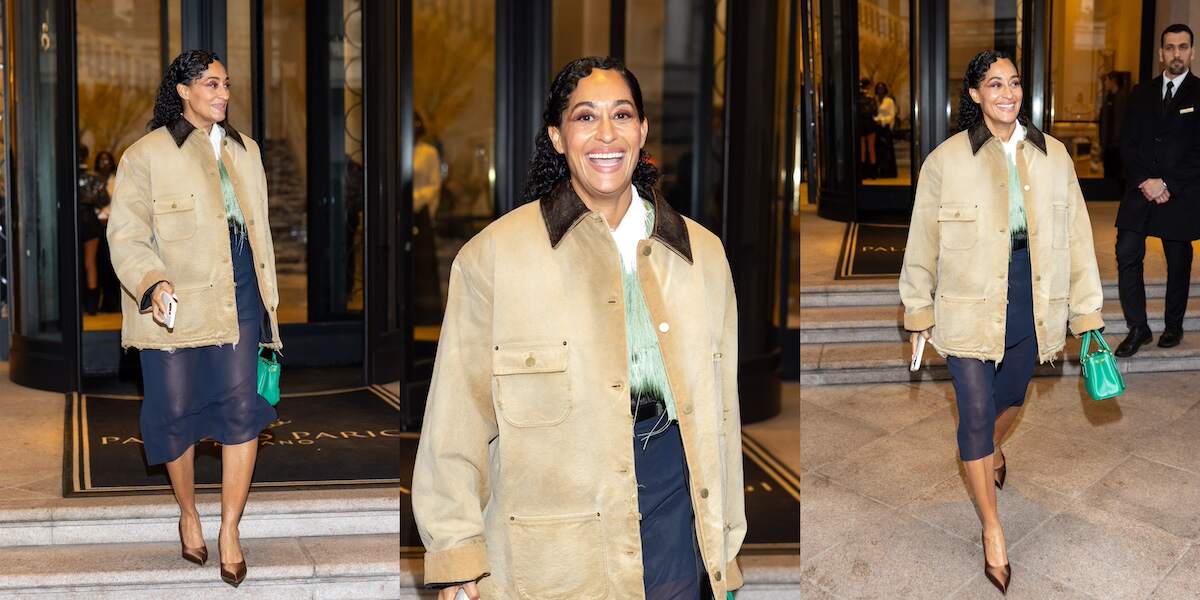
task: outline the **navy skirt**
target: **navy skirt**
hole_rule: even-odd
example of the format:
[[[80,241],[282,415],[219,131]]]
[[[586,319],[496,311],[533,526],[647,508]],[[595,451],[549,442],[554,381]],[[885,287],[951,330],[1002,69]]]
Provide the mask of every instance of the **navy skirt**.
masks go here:
[[[275,409],[257,393],[257,360],[260,329],[264,309],[259,291],[252,253],[248,241],[239,241],[230,235],[240,340],[235,344],[171,350],[142,350],[140,356],[144,385],[144,396],[140,416],[140,426],[148,465],[155,465],[175,460],[200,439],[210,438],[224,445],[234,445],[253,440],[277,417]],[[179,311],[191,308],[180,304]]]
[[[959,417],[957,436],[961,460],[968,461],[984,458],[994,452],[994,431],[996,418],[1009,408],[1023,406],[1028,386],[1038,362],[1038,347],[1034,322],[1032,276],[1029,250],[1024,248],[1012,252],[1008,273],[1008,287],[1004,354],[1000,362],[950,356],[946,361],[954,386]]]
[[[693,600],[703,597],[711,597],[711,590],[705,596],[707,581],[694,531],[694,517],[688,485],[688,472],[678,424],[674,422],[664,430],[651,436],[647,443],[646,436],[654,430],[656,418],[635,423],[633,443],[635,470],[638,487],[638,507],[642,517],[640,528],[645,598],[660,600]]]

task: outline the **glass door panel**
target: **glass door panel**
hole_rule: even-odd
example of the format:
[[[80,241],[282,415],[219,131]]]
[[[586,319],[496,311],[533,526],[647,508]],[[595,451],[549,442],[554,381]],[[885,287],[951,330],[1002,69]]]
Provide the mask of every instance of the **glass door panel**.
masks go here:
[[[77,0],[76,35],[77,51],[78,221],[80,254],[80,305],[74,309],[82,312],[84,332],[119,331],[121,324],[120,285],[113,270],[104,233],[116,167],[125,150],[145,134],[162,76],[163,42],[160,0]]]
[[[413,171],[411,261],[411,294],[414,341],[431,351],[437,340],[443,314],[451,264],[460,247],[495,218],[494,182],[495,178],[495,3],[486,2],[471,3],[463,7],[433,0],[413,0]]]
[[[910,13],[908,0],[858,0],[859,83],[856,87],[856,112],[858,173],[862,185],[908,188],[911,184],[912,130],[910,64]]]
[[[957,132],[958,103],[962,85],[962,79],[972,58],[981,51],[991,49],[1003,50],[1014,57],[1019,69],[1021,64],[1021,54],[1019,28],[1019,2],[1015,0],[971,0],[949,3],[949,49],[947,81],[947,110],[950,132]],[[1024,114],[1028,114],[1032,98],[1026,97],[1022,109]]]
[[[1052,7],[1051,91],[1050,133],[1065,144],[1074,161],[1075,168],[1086,198],[1092,199],[1118,200],[1124,188],[1119,144],[1127,97],[1133,85],[1133,74],[1139,69],[1142,10],[1141,4],[1111,0],[1054,0]]]
[[[15,317],[15,335],[29,339],[48,342],[63,342],[62,307],[60,303],[60,262],[58,192],[55,146],[47,141],[59,139],[58,130],[75,125],[64,121],[56,108],[64,79],[59,73],[61,40],[56,26],[58,3],[50,0],[36,0],[31,2],[9,3],[11,24],[9,31],[15,34],[12,51],[21,67],[9,74],[16,87],[9,93],[15,118],[12,127],[17,163],[12,170],[13,220],[15,237],[12,241],[14,276],[20,282]]]

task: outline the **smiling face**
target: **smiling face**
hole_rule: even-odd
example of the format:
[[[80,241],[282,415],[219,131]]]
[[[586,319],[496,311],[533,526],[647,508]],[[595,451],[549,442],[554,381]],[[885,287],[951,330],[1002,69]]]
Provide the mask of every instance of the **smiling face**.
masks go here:
[[[222,63],[214,60],[197,79],[187,84],[177,84],[177,91],[183,101],[185,118],[198,127],[206,129],[213,124],[225,120],[230,94],[230,80]]]
[[[549,126],[547,132],[556,150],[565,156],[569,168],[574,189],[589,206],[594,208],[595,202],[618,200],[623,194],[630,193],[633,175],[638,163],[640,151],[645,142],[648,126],[647,121],[639,117],[629,86],[617,71],[594,69],[587,77],[580,79],[561,117],[561,126]]]
[[[994,61],[978,86],[969,90],[972,99],[981,106],[985,122],[991,130],[1009,130],[1016,121],[1020,110],[1023,95],[1019,76],[1015,67],[1011,61],[1002,58]]]
[[[1186,32],[1173,32],[1162,35],[1162,43],[1159,50],[1159,57],[1169,78],[1174,78],[1184,73],[1189,67],[1194,51],[1190,34]]]

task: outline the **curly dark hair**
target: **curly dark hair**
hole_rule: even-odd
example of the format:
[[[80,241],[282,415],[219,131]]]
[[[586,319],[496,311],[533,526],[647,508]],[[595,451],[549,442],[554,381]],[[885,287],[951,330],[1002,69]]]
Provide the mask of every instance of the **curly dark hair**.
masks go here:
[[[177,84],[189,84],[198,79],[207,69],[210,64],[222,60],[216,53],[205,50],[194,49],[183,52],[174,59],[166,69],[156,97],[153,116],[147,125],[147,130],[153,130],[159,127],[172,124],[183,115],[182,99],[176,89]]]
[[[969,90],[978,87],[993,63],[1001,59],[1008,60],[1016,67],[1016,62],[1007,52],[1000,50],[986,50],[977,54],[970,62],[964,76],[959,101],[959,112],[957,122],[958,130],[967,130],[976,125],[982,118],[982,107],[971,98]],[[1024,108],[1020,106],[1020,112],[1023,113]]]
[[[557,152],[549,138],[548,127],[561,127],[563,113],[567,107],[569,99],[581,79],[590,75],[593,69],[611,70],[620,74],[629,86],[639,120],[644,121],[645,116],[642,92],[637,78],[619,59],[608,57],[583,57],[568,63],[555,77],[550,87],[543,114],[543,123],[536,138],[534,154],[530,161],[521,201],[526,203],[540,199],[552,192],[556,186],[570,178],[570,172],[565,157]],[[638,163],[633,174],[633,182],[640,195],[649,198],[658,187],[659,172],[650,159],[650,155],[643,149],[639,153]]]

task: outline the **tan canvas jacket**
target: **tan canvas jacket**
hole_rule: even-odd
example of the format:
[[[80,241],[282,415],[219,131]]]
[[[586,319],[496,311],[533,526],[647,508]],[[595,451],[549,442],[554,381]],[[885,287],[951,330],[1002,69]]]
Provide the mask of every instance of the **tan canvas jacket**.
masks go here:
[[[602,215],[589,211],[568,184],[541,202],[526,204],[493,223],[465,245],[453,263],[446,309],[413,477],[412,506],[424,547],[426,584],[480,580],[481,595],[486,599],[642,598],[644,592],[628,377],[621,267],[617,248]],[[638,246],[638,275],[657,329],[690,472],[689,489],[696,516],[696,535],[713,590],[719,599],[743,582],[735,559],[746,533],[737,386],[737,312],[729,267],[719,239],[656,197],[653,235]]]
[[[160,127],[144,136],[123,154],[117,172],[107,233],[114,269],[126,293],[122,299],[122,346],[149,349],[183,348],[238,343],[239,333],[227,219],[216,159],[208,135],[182,118],[170,126]],[[253,140],[226,126],[226,136],[222,144],[222,160],[232,181],[246,223],[260,291],[266,310],[260,341],[270,348],[282,348],[275,311],[279,303],[272,240],[268,220],[266,179],[259,148]],[[174,329],[170,331],[153,320],[152,314],[140,306],[147,288],[161,280],[171,281],[179,301]]]
[[[941,355],[1000,361],[1004,351],[1010,245],[1008,206],[1008,169],[1002,146],[982,122],[968,132],[960,132],[939,145],[922,165],[899,284],[906,330],[919,331],[933,327],[931,342]],[[1064,347],[1067,324],[1075,335],[1104,326],[1101,317],[1103,295],[1093,245],[1091,226],[1072,161],[1063,144],[1026,123],[1027,138],[1017,144],[1016,161],[1027,220],[1033,282],[1033,306],[1040,363],[1052,360]]]

